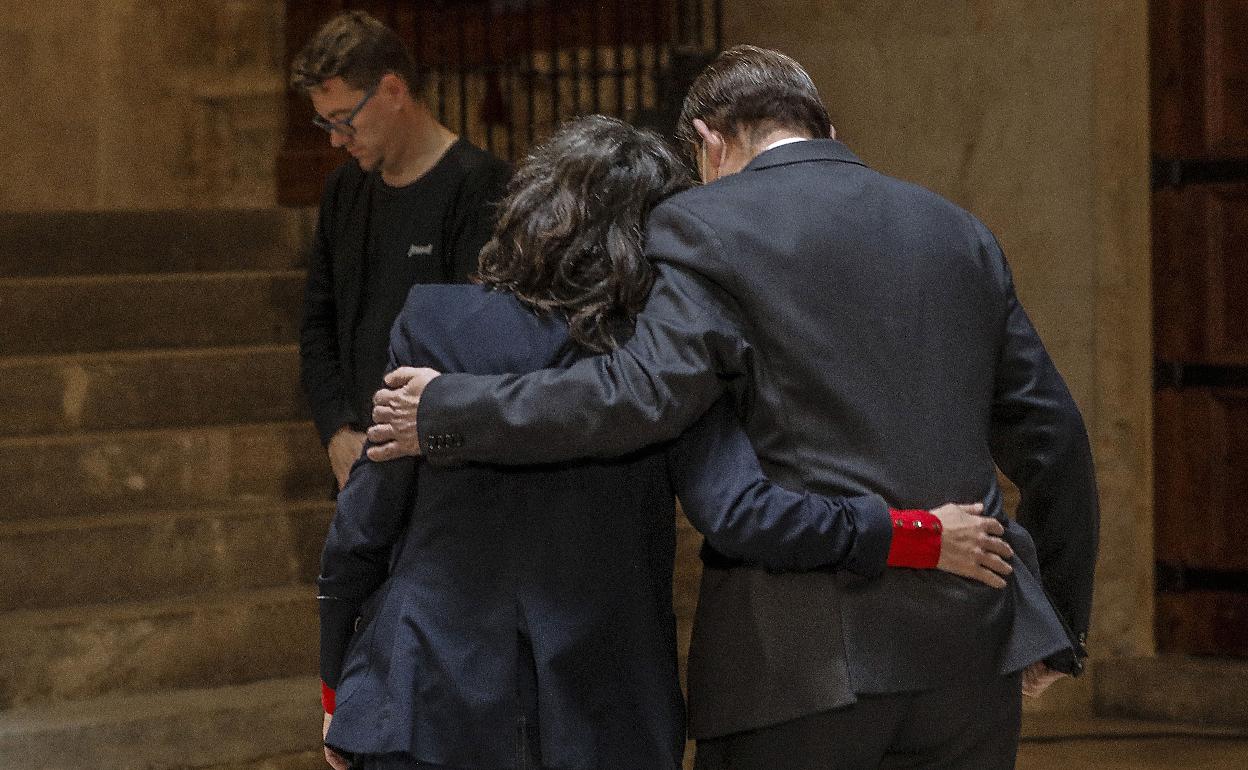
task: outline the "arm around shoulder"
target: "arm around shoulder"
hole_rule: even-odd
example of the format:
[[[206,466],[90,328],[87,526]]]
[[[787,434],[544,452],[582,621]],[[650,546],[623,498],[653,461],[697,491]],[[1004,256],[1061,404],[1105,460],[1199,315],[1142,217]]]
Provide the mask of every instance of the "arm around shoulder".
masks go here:
[[[593,457],[613,457],[675,437],[713,402],[722,390],[724,378],[743,372],[748,348],[730,307],[715,289],[687,271],[668,265],[659,265],[657,280],[631,339],[611,353],[584,359],[565,369],[549,369],[523,375],[480,376],[447,373],[433,380],[421,396],[417,422],[427,457],[434,463],[481,461],[509,464],[554,462]]]

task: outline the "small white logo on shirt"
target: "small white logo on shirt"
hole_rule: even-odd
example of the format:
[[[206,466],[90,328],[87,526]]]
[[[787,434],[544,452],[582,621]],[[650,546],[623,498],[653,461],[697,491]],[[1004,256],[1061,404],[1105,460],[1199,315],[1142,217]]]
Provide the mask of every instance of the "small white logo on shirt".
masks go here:
[[[409,246],[407,253],[408,257],[431,255],[433,249],[432,244],[420,245],[413,244]]]

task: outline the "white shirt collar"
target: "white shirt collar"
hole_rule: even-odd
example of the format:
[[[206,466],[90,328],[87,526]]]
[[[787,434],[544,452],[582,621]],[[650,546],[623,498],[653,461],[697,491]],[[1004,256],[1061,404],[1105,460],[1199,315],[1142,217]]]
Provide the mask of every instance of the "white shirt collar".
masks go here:
[[[764,152],[784,145],[808,140],[804,137],[790,137],[788,138],[779,140],[764,148]]]

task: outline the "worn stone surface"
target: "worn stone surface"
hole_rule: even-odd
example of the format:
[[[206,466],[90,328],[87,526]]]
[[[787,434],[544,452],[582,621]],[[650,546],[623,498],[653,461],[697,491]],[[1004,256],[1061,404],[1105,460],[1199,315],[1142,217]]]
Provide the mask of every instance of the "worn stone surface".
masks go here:
[[[8,4],[0,22],[0,72],[0,99],[11,116],[6,176],[0,183],[0,210],[133,209],[268,206],[273,202],[273,160],[281,139],[284,79],[281,72],[283,3],[278,0],[210,0],[192,3],[179,0],[95,0],[77,3]]]
[[[302,268],[315,223],[315,212],[301,209],[254,209],[250,210],[168,210],[164,211],[0,213],[0,277],[79,275],[100,275]]]
[[[270,756],[256,760],[218,765],[214,765],[206,770],[322,770],[327,766],[323,751],[319,750],[314,750],[274,756]]]
[[[0,508],[0,520],[83,515],[114,511],[227,505],[247,500],[324,499],[331,485],[325,454],[310,422],[254,424],[232,427],[106,433],[45,438],[0,439],[0,487],[7,491]]]
[[[233,593],[204,593],[194,599],[70,607],[56,610],[33,610],[8,613],[0,636],[0,708],[68,700],[83,700],[110,693],[140,693],[179,688],[217,686],[312,673],[317,670],[317,629],[316,590],[311,584]]]
[[[300,266],[310,230],[304,212],[245,212],[92,215],[66,213],[0,217],[11,250],[0,249],[0,435],[0,560],[8,566],[0,579],[0,765],[30,767],[199,767],[229,763],[255,770],[268,758],[305,755],[319,744],[317,689],[312,681],[262,683],[274,677],[309,676],[317,669],[315,577],[331,507],[325,455],[303,410],[294,340],[303,282]],[[193,687],[245,685],[207,694]]]
[[[299,380],[298,352],[294,345],[220,349],[160,351],[131,354],[116,353],[0,360],[0,436],[239,423],[251,421],[301,420],[309,417]]]
[[[169,693],[101,697],[82,702],[0,712],[0,766],[33,770],[133,770],[137,768],[213,768],[217,770],[312,770],[325,766],[301,763],[320,745],[319,687],[314,677],[306,676],[222,688],[185,690]]]
[[[321,548],[333,506],[328,502],[258,505],[227,510],[212,509],[0,523],[0,563],[7,565],[0,573],[0,611],[60,607],[116,601],[168,598],[206,593],[224,593],[313,581],[317,575]]]
[[[305,280],[302,271],[274,271],[270,272],[19,279],[0,280],[0,327],[7,332],[0,340],[0,356],[171,347],[289,343],[296,339]]]
[[[1188,768],[1206,770],[1236,770],[1248,766],[1248,731],[1216,728],[1184,723],[1095,718],[1089,716],[1034,715],[1024,719],[1021,744],[1017,765],[1020,770],[1068,770],[1072,768],[1097,768],[1101,770],[1184,770]]]
[[[1242,661],[1161,656],[1156,658],[1121,659],[1101,662],[1095,681],[1095,702],[1098,712],[1116,716],[1235,726],[1248,731],[1248,662]]]

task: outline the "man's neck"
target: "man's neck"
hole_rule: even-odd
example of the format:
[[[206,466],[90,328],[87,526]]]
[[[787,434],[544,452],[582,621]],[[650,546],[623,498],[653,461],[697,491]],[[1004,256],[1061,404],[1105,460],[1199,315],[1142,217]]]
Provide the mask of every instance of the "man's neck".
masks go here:
[[[381,178],[388,186],[399,187],[412,183],[433,168],[458,137],[431,117],[426,111],[422,112],[419,108],[412,108],[411,114],[402,116],[400,123],[401,134],[392,153],[388,154],[381,170]]]
[[[777,146],[788,143],[806,140],[810,138],[788,129],[779,129],[769,133],[754,144],[752,150],[751,159],[764,152]]]

